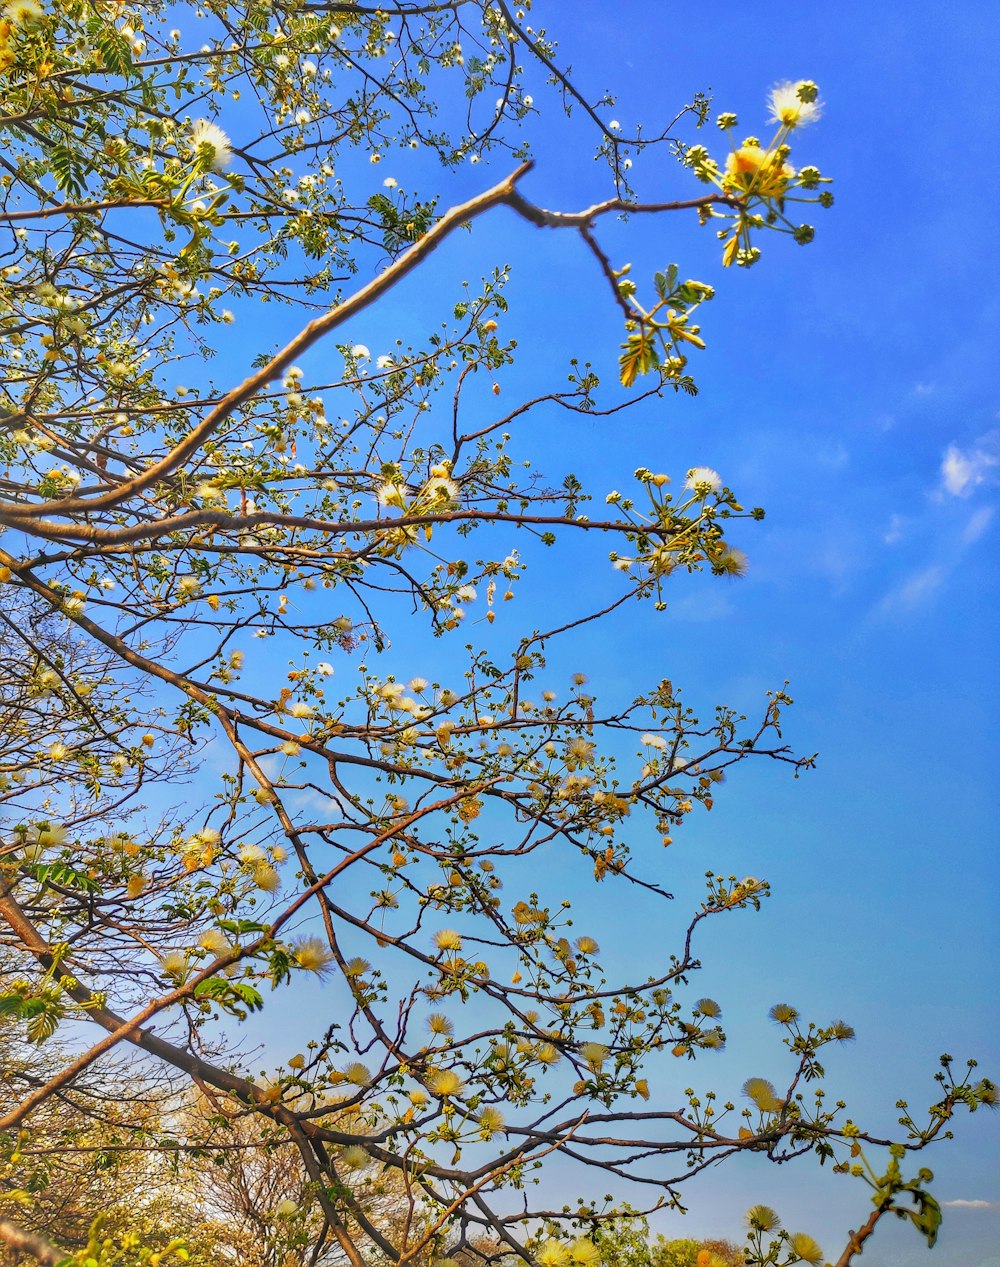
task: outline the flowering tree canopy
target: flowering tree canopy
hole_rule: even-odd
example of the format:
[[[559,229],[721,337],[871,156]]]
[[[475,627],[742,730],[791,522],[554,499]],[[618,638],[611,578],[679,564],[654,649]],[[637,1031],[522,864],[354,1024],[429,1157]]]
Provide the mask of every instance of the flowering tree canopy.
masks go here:
[[[706,924],[762,903],[766,881],[714,874],[671,951],[622,978],[604,967],[598,938],[574,926],[570,897],[601,883],[610,902],[667,902],[660,846],[697,806],[710,807],[729,768],[757,757],[806,768],[782,737],[783,689],[750,722],[725,707],[701,721],[662,676],[631,702],[603,704],[597,668],[566,680],[545,667],[560,638],[630,602],[662,610],[666,591],[696,569],[738,577],[746,562],[732,535],[748,512],[715,470],[692,465],[678,481],[641,467],[629,492],[600,491],[594,516],[579,481],[534,472],[530,425],[548,410],[619,416],[589,365],[533,398],[501,405],[499,379],[515,354],[504,328],[506,270],[490,259],[489,222],[505,208],[530,226],[576,234],[594,263],[595,302],[615,305],[624,323],[618,375],[634,400],[694,392],[700,312],[714,291],[672,266],[638,283],[601,246],[601,226],[615,215],[698,216],[728,265],[753,266],[771,232],[809,243],[801,205],[830,206],[826,177],[799,158],[799,130],[821,114],[815,83],[774,88],[762,141],[723,113],[712,143],[695,143],[711,107],[700,97],[663,125],[631,136],[563,70],[555,42],[502,0],[369,4],[11,0],[0,21],[4,146],[0,159],[0,407],[3,732],[0,754],[0,1013],[9,1070],[0,1107],[0,1240],[43,1261],[167,1261],[204,1252],[171,1203],[109,1237],[43,1222],[51,1155],[79,1171],[130,1148],[162,1167],[183,1158],[226,1170],[250,1147],[280,1157],[259,1188],[275,1205],[254,1212],[271,1263],[593,1262],[622,1205],[592,1197],[612,1185],[638,1213],[681,1205],[684,1184],[708,1166],[748,1150],[778,1161],[811,1154],[870,1183],[876,1210],[838,1260],[848,1264],[886,1211],[905,1214],[933,1244],[940,1210],[900,1160],[944,1132],[955,1108],[993,1102],[993,1085],[943,1069],[939,1099],[925,1121],[904,1114],[899,1142],[873,1138],[822,1095],[824,1049],[852,1037],[848,1024],[810,1025],[789,1005],[772,1009],[793,1059],[782,1086],[750,1075],[741,1106],[678,1089],[677,1069],[724,1044],[719,1005],[690,991]],[[355,328],[451,236],[472,225],[485,281],[441,300],[446,318],[413,347],[395,339],[386,353],[352,341]],[[543,106],[569,112],[607,167],[607,198],[588,208],[543,209],[523,192],[531,162],[522,128]],[[611,556],[616,590],[510,635],[518,583],[533,554],[573,538]],[[753,1261],[821,1262],[817,1244],[760,1206],[749,1214]],[[673,164],[671,198],[645,202],[631,183],[633,157],[652,147]],[[314,1013],[312,1036],[283,1064],[252,1045]],[[436,196],[409,193],[379,164],[412,148]],[[583,1195],[562,1209],[534,1181],[549,1162]],[[495,172],[471,197],[451,198],[469,164]],[[869,1168],[864,1143],[893,1144],[888,1172]]]

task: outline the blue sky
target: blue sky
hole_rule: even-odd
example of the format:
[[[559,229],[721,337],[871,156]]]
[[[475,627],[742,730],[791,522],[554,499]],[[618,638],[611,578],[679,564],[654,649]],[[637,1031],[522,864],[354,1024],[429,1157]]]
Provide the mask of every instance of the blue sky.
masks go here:
[[[678,1073],[681,1082],[736,1087],[749,1073],[781,1078],[781,1045],[764,1017],[773,1001],[789,1001],[820,1021],[842,1016],[856,1026],[858,1042],[829,1061],[830,1084],[863,1122],[892,1126],[896,1097],[929,1104],[939,1053],[979,1057],[983,1073],[1000,1077],[996,984],[1000,952],[996,871],[998,742],[996,640],[1000,417],[995,366],[1000,307],[991,190],[999,116],[994,57],[996,7],[985,3],[780,6],[720,1],[699,15],[687,5],[577,2],[536,6],[584,88],[620,92],[612,114],[624,124],[665,119],[696,90],[711,88],[716,108],[738,112],[742,132],[765,132],[765,93],[779,79],[815,78],[826,105],[822,121],[802,134],[791,161],[814,162],[835,178],[836,207],[813,213],[818,239],[806,250],[774,238],[755,270],[723,272],[712,235],[674,217],[601,224],[600,237],[617,265],[630,261],[639,286],[668,261],[719,288],[701,323],[710,347],[693,360],[702,395],[650,403],[617,420],[539,417],[515,444],[555,481],[571,469],[597,494],[627,486],[640,463],[680,479],[691,465],[713,465],[748,505],[765,505],[768,519],[739,533],[752,565],[744,581],[678,577],[662,617],[644,607],[583,635],[552,657],[553,676],[584,668],[599,694],[623,698],[669,675],[694,705],[755,708],[764,691],[791,679],[790,742],[821,757],[817,769],[795,783],[780,769],[738,771],[711,816],[694,820],[659,866],[683,916],[706,868],[767,876],[775,892],[761,915],[730,920],[708,936],[700,988],[723,1003],[731,1050]],[[344,336],[389,352],[391,338],[425,333],[465,277],[473,281],[502,259],[514,266],[505,331],[520,341],[519,364],[499,380],[506,399],[561,377],[570,354],[593,360],[613,399],[620,322],[591,260],[574,236],[534,230],[502,211],[446,245],[431,267]],[[867,1210],[860,1183],[819,1173],[811,1163],[781,1171],[747,1163],[708,1175],[691,1194],[691,1218],[668,1233],[738,1235],[738,1215],[750,1202],[768,1201],[835,1255]],[[983,1113],[958,1122],[959,1139],[928,1154],[938,1197],[950,1204],[936,1257],[956,1267],[994,1267],[1000,1236],[1000,1121]],[[540,204],[574,210],[607,193],[581,130],[555,124],[549,100],[543,128],[529,129],[539,164],[523,187]],[[498,646],[549,607],[573,604],[578,586],[614,590],[604,544],[589,542],[533,564],[509,627],[491,631]],[[909,1267],[926,1261],[926,1249],[910,1229],[883,1227],[864,1257],[865,1267]],[[656,154],[635,164],[636,187],[643,198],[687,197],[701,188]],[[603,920],[625,924],[621,956],[655,952],[664,930],[605,908]],[[483,188],[508,165],[470,167],[442,181],[443,205]],[[382,671],[426,672],[398,641]],[[405,165],[386,158],[378,173],[408,183]],[[725,139],[712,126],[703,141],[722,155]]]
[[[699,359],[702,395],[647,409],[590,463],[611,485],[638,461],[677,475],[694,462],[715,465],[747,501],[768,507],[768,520],[744,534],[752,570],[741,583],[680,584],[664,621],[647,617],[608,637],[603,663],[624,677],[657,661],[697,699],[748,703],[764,684],[792,678],[794,742],[821,754],[817,770],[795,784],[768,770],[736,778],[710,821],[701,819],[671,862],[697,878],[703,864],[767,874],[776,890],[763,915],[714,934],[704,979],[727,1009],[733,1062],[775,1060],[763,1015],[769,1002],[786,997],[811,1015],[844,1015],[858,1029],[858,1044],[830,1063],[831,1082],[855,1106],[890,1124],[895,1096],[928,1102],[937,1055],[978,1056],[987,1073],[1000,1068],[995,984],[1000,957],[997,889],[996,550],[1000,425],[995,365],[998,342],[997,259],[978,189],[1000,122],[991,40],[996,12],[984,4],[775,6],[722,3],[699,19],[683,6],[625,5],[610,23],[606,6],[579,5],[561,51],[583,80],[623,87],[615,113],[624,126],[710,84],[717,108],[737,110],[746,131],[762,130],[764,92],[782,78],[815,78],[827,104],[822,122],[802,135],[801,156],[835,177],[836,207],[817,216],[818,240],[805,250],[775,241],[752,273],[725,277],[709,260],[713,244],[666,221],[633,223],[607,234],[640,279],[669,258],[720,290],[703,323],[710,349]],[[706,1179],[692,1205],[691,1226],[733,1233],[727,1212],[766,1199],[838,1254],[844,1227],[863,1217],[864,1194],[812,1170],[777,1174],[747,1167]],[[958,1267],[985,1265],[1000,1243],[1000,1130],[981,1113],[929,1159],[942,1201],[992,1201],[992,1209],[950,1206],[937,1253]],[[911,1231],[885,1228],[864,1255],[871,1267],[921,1263],[927,1252]],[[566,206],[577,166],[560,156],[550,180],[544,158],[531,182],[537,199]],[[560,243],[552,292],[588,269]],[[658,196],[657,171],[637,165],[642,196]],[[599,322],[587,304],[586,330]]]

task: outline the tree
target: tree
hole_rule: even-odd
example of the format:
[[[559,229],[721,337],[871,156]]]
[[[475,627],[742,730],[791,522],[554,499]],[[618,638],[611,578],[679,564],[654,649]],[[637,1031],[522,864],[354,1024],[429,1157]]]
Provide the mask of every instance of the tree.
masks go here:
[[[122,1049],[195,1085],[216,1111],[161,1120],[153,1153],[237,1157],[240,1132],[221,1140],[219,1123],[254,1117],[273,1162],[260,1183],[286,1182],[310,1227],[309,1262],[595,1261],[601,1232],[621,1211],[587,1197],[561,1211],[529,1196],[536,1170],[553,1157],[648,1197],[642,1211],[679,1204],[681,1185],[710,1165],[749,1150],[779,1161],[811,1153],[869,1181],[877,1209],[838,1260],[846,1267],[886,1212],[902,1213],[933,1243],[941,1211],[898,1161],[942,1134],[956,1109],[994,1103],[993,1084],[943,1065],[941,1093],[924,1125],[909,1116],[883,1176],[861,1149],[890,1143],[860,1129],[817,1091],[827,1048],[852,1037],[847,1024],[811,1025],[785,1004],[772,1010],[794,1060],[786,1084],[747,1079],[747,1109],[665,1089],[664,1066],[722,1046],[718,1004],[688,995],[705,923],[762,904],[765,882],[714,873],[672,956],[619,981],[603,970],[597,938],[574,930],[567,894],[586,881],[636,901],[667,901],[636,824],[647,819],[665,843],[696,805],[710,809],[728,769],[756,756],[804,769],[780,733],[788,694],[775,690],[751,725],[728,708],[701,722],[665,678],[628,703],[604,702],[582,673],[556,683],[545,660],[574,630],[630,602],[664,607],[663,592],[696,568],[738,577],[745,559],[731,537],[749,513],[713,469],[692,466],[680,490],[650,467],[592,518],[579,480],[536,475],[512,436],[557,410],[618,419],[591,366],[571,361],[567,381],[509,407],[496,399],[516,348],[503,333],[505,268],[448,300],[445,324],[376,358],[351,334],[459,228],[477,231],[505,208],[527,225],[576,233],[625,322],[618,374],[635,401],[697,391],[688,358],[703,346],[699,313],[715,292],[669,265],[642,291],[598,239],[607,216],[694,214],[720,238],[723,265],[754,266],[768,230],[808,244],[814,229],[790,218],[801,201],[831,204],[825,176],[799,161],[799,130],[819,115],[817,85],[804,81],[772,92],[769,142],[739,138],[736,116],[721,114],[719,146],[694,143],[711,105],[700,96],[664,127],[630,137],[562,69],[554,42],[505,3],[122,5],[12,0],[0,25],[5,104],[0,344],[5,363],[0,518],[6,728],[0,782],[8,813],[0,896],[6,938],[2,1016],[27,1043],[66,1042],[54,1069],[8,1095],[0,1127],[23,1152],[90,1076],[114,1077],[126,1102],[137,1083],[110,1063]],[[608,198],[583,210],[544,210],[523,193],[531,163],[522,133],[546,87],[595,139],[609,172]],[[530,552],[597,535],[611,547],[619,588],[511,638],[495,615],[514,598]],[[302,1051],[263,1074],[231,1036],[256,1013],[274,1016],[294,990],[322,1017]],[[93,1233],[81,1259],[160,1261],[192,1227],[179,1213],[173,1227]],[[633,157],[650,149],[679,159],[680,195],[643,202],[629,183]],[[754,1253],[819,1262],[818,1246],[768,1216],[751,1221]],[[9,1246],[57,1261],[35,1238],[41,1216],[29,1198],[0,1231]],[[412,148],[441,196],[406,191],[378,164]],[[506,173],[465,197],[457,169],[491,157]],[[460,646],[469,611],[482,614],[482,638]],[[535,863],[558,858],[555,887]],[[227,338],[234,320],[253,346]],[[442,668],[414,677],[418,657]]]

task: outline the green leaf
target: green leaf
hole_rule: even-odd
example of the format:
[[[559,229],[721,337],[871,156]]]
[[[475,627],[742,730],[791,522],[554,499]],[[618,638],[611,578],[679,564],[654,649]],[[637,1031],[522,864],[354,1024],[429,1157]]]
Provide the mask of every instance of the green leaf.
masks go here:
[[[224,919],[219,921],[219,927],[224,931],[238,935],[256,932],[262,932],[266,930],[267,925],[255,921],[242,919],[236,920]]]
[[[48,156],[54,180],[57,186],[71,198],[81,198],[86,189],[85,179],[87,170],[79,156],[80,151],[58,142],[49,149]]]
[[[657,272],[654,276],[654,284],[659,298],[665,301],[668,297],[675,298],[672,294],[676,286],[678,275],[678,265],[670,264],[664,272]]]
[[[7,1016],[20,1018],[24,1016],[24,1011],[25,1001],[19,994],[6,994],[0,996],[0,1016]]]
[[[232,990],[251,1011],[263,1010],[264,1001],[259,991],[248,983],[235,983],[230,986]]]
[[[193,993],[196,998],[218,999],[228,993],[231,988],[230,983],[218,978],[208,978],[198,983],[195,987]]]
[[[638,375],[647,373],[659,364],[659,358],[655,346],[653,333],[642,329],[628,335],[626,343],[622,345],[622,354],[620,358],[620,380],[623,386],[628,387],[633,385]]]
[[[40,884],[48,882],[68,888],[80,889],[85,892],[95,893],[100,891],[100,885],[90,877],[63,862],[54,862],[45,864],[37,864],[27,867],[26,871]]]
[[[115,28],[101,23],[95,25],[97,29],[91,31],[94,44],[106,68],[113,73],[125,77],[129,76],[134,70],[129,43]]]
[[[53,1007],[48,1007],[30,1020],[26,1030],[29,1041],[39,1044],[43,1043],[56,1032],[61,1018],[61,1010]]]
[[[195,985],[194,994],[196,998],[210,999],[226,1010],[233,1011],[236,1004],[241,1004],[250,1011],[262,1010],[264,1003],[263,998],[256,988],[244,982],[230,982],[220,978],[209,978]]]

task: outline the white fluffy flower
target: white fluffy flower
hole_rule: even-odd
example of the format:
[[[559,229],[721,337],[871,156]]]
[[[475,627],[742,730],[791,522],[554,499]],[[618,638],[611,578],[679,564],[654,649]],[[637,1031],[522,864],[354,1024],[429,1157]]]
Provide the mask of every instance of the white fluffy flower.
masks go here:
[[[10,24],[15,27],[30,27],[38,24],[44,18],[44,11],[41,5],[34,0],[13,0],[3,8],[3,15]]]
[[[370,359],[370,349],[365,345],[360,343],[351,347],[350,351],[351,357],[359,358]]]
[[[771,90],[769,98],[770,118],[784,127],[792,128],[804,126],[818,119],[822,111],[822,104],[815,97],[811,100],[803,100],[800,92],[807,81],[790,82],[786,81],[777,85]],[[815,94],[815,85],[808,85],[811,92]]]
[[[192,126],[189,141],[191,151],[197,157],[202,157],[208,148],[207,168],[212,171],[222,172],[231,164],[233,157],[230,140],[224,131],[207,119],[198,119]]]
[[[706,467],[697,467],[689,470],[685,483],[685,488],[698,492],[707,491],[718,491],[722,486],[722,479],[714,469]]]
[[[451,509],[457,507],[460,503],[460,488],[457,482],[445,475],[433,475],[422,491],[422,497],[431,503],[437,509]]]

